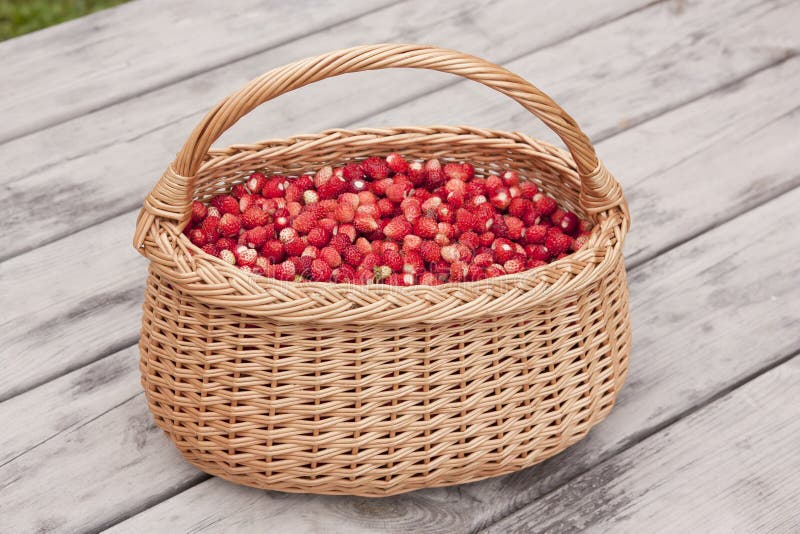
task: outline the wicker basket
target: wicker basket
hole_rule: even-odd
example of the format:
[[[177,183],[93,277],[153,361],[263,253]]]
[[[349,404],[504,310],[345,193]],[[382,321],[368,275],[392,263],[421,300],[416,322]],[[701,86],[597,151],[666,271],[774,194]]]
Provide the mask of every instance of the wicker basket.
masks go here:
[[[592,145],[571,117],[530,83],[498,66],[475,57],[427,46],[384,44],[342,50],[303,60],[268,72],[219,104],[203,119],[145,201],[134,237],[135,246],[150,260],[140,344],[142,381],[153,417],[189,462],[209,473],[240,484],[282,491],[383,496],[425,487],[458,484],[516,471],[546,459],[581,439],[610,410],[626,375],[630,337],[626,277],[621,248],[630,221],[620,186],[597,159]],[[304,282],[288,283],[246,273],[196,249],[181,232],[189,220],[192,199],[205,200],[243,180],[254,170],[298,174],[336,163],[395,151],[412,158],[450,157],[474,162],[478,174],[512,168],[534,179],[566,206],[595,223],[590,239],[580,251],[538,269],[475,282],[404,288]],[[211,144],[240,118],[265,101],[312,82],[345,73],[394,67],[423,68],[455,74],[477,81],[512,98],[554,130],[569,148],[571,154],[525,135],[462,126],[337,130],[210,151]]]

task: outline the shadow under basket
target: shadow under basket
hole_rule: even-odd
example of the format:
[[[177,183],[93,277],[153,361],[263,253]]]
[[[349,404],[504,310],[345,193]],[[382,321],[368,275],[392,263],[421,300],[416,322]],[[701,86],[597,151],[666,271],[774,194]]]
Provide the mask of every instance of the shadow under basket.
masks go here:
[[[621,190],[573,119],[534,86],[502,68],[472,56],[427,46],[386,44],[337,51],[272,70],[223,101],[203,119],[146,200],[137,224],[135,247],[150,260],[140,344],[142,382],[153,417],[188,461],[204,471],[243,485],[290,492],[384,496],[422,488],[464,483],[512,472],[538,463],[578,441],[609,412],[627,373],[630,338],[626,277],[621,248],[630,220]],[[255,172],[296,174],[397,151],[412,159],[470,160],[479,175],[511,169],[539,184],[563,205],[595,223],[589,240],[578,252],[536,269],[475,282],[405,287],[279,281],[243,272],[192,245],[182,232],[189,220],[192,200],[207,201]],[[210,145],[237,120],[263,102],[304,85],[338,74],[393,67],[425,68],[461,75],[508,95],[551,127],[570,149],[570,153],[520,134],[468,127],[420,127],[338,130],[211,151]]]

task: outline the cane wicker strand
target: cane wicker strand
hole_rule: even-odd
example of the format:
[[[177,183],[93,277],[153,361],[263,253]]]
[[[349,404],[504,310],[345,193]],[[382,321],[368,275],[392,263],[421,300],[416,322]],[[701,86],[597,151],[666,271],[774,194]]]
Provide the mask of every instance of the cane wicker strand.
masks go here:
[[[602,164],[577,124],[542,92],[510,72],[472,56],[419,45],[375,45],[334,52],[270,71],[218,105],[206,116],[145,201],[134,237],[135,246],[150,260],[140,342],[142,382],[155,420],[190,462],[209,473],[249,486],[295,492],[385,496],[419,488],[462,483],[514,471],[544,460],[577,441],[610,410],[626,375],[630,341],[627,288],[621,248],[630,222],[620,186]],[[395,151],[416,159],[447,158],[473,161],[478,175],[512,168],[556,197],[565,206],[595,223],[592,234],[582,250],[537,269],[476,282],[407,287],[279,281],[246,273],[198,249],[182,234],[193,199],[205,201],[255,172],[297,174]],[[458,74],[497,89],[523,105],[561,135],[571,153],[521,134],[463,126],[340,129],[219,149],[208,148],[219,135],[255,106],[288,91],[337,74],[389,67],[427,68]]]

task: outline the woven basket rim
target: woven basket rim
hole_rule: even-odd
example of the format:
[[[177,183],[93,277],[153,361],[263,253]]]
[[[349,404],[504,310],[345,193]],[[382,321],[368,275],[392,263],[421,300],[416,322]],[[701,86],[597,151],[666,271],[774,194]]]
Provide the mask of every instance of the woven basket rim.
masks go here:
[[[454,299],[463,301],[464,313],[452,316],[442,313],[442,318],[475,318],[497,313],[466,304],[471,300],[465,293],[480,299],[481,295],[494,294],[490,301],[499,300],[498,294],[516,291],[518,297],[528,293],[527,305],[536,305],[544,298],[556,298],[573,293],[594,282],[613,266],[615,250],[619,248],[627,227],[627,218],[623,208],[615,207],[603,213],[582,213],[594,221],[589,240],[580,250],[540,267],[478,281],[451,282],[435,286],[392,286],[377,283],[364,285],[307,281],[282,281],[244,271],[204,252],[189,241],[172,221],[161,221],[158,233],[175,243],[173,257],[164,259],[177,266],[183,263],[187,268],[181,271],[166,268],[162,262],[152,267],[169,278],[186,283],[186,276],[196,275],[198,262],[215,271],[215,277],[223,277],[239,289],[239,293],[223,295],[199,284],[194,287],[217,303],[248,314],[269,316],[281,321],[294,322],[314,320],[326,323],[337,322],[368,322],[374,319],[368,311],[383,312],[412,305],[409,299],[418,303],[439,303]],[[569,152],[541,140],[535,140],[523,134],[463,126],[412,126],[387,128],[331,129],[315,134],[303,134],[210,150],[198,174],[232,159],[239,161],[244,153],[257,153],[265,147],[292,147],[316,142],[332,135],[353,138],[364,136],[377,140],[408,130],[423,133],[444,131],[468,138],[502,138],[533,147],[558,160],[564,166],[560,170],[571,174],[571,180],[578,180],[575,165]],[[258,305],[272,303],[278,294],[289,301],[288,295],[294,295],[294,301],[305,296],[311,300],[305,305],[299,304],[278,306],[289,311],[289,316],[282,316],[273,308],[268,311],[260,310]],[[338,307],[324,295],[332,292],[349,294]],[[439,322],[431,317],[420,319],[412,314],[397,323]],[[520,308],[523,304],[518,302],[503,307],[504,312]],[[319,301],[318,313],[312,313],[314,300]],[[555,191],[545,191],[555,195],[560,204],[564,202]],[[356,302],[368,302],[357,307]]]

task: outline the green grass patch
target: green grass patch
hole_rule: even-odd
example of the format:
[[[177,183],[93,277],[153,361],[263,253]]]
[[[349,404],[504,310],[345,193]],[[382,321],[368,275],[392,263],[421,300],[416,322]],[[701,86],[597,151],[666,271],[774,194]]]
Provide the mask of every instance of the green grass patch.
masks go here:
[[[121,4],[128,0],[0,0],[0,41],[8,39],[98,11],[102,9]]]

